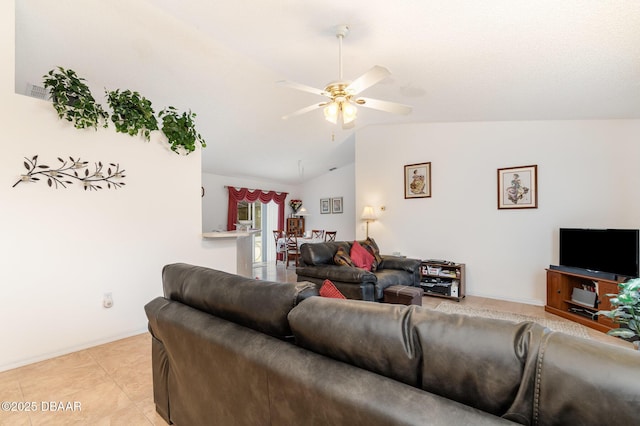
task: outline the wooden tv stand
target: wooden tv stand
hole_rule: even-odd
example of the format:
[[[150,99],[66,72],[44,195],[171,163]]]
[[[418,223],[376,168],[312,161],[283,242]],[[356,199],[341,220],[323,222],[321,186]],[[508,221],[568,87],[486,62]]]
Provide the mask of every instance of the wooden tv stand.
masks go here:
[[[552,269],[547,269],[547,303],[545,307],[545,311],[579,323],[602,332],[606,332],[619,326],[610,319],[600,315],[594,315],[600,310],[608,310],[612,309],[609,298],[606,294],[618,294],[618,281],[592,277],[588,275]],[[595,306],[589,306],[572,301],[573,288],[583,288],[583,285],[595,287],[597,296]],[[575,313],[570,311],[571,307],[583,310],[584,314]]]

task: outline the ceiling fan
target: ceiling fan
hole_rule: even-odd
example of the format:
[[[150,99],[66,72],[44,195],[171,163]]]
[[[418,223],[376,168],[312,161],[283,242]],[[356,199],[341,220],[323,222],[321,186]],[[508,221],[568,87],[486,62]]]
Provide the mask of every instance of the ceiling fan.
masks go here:
[[[276,84],[328,97],[328,101],[313,104],[284,116],[281,118],[286,119],[318,109],[323,108],[325,119],[335,124],[340,123],[344,129],[355,127],[355,120],[357,113],[357,105],[392,113],[408,115],[413,107],[397,103],[356,96],[360,93],[379,82],[391,74],[388,69],[381,66],[375,66],[353,81],[343,80],[342,65],[342,41],[349,31],[348,25],[339,25],[336,35],[339,41],[339,79],[328,84],[323,90],[298,83],[281,80]]]

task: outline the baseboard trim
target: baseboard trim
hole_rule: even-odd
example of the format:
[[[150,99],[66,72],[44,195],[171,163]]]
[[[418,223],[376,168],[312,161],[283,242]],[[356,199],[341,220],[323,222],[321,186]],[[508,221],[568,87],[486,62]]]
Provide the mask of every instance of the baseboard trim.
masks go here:
[[[93,347],[141,334],[148,333],[148,329],[146,328],[132,330],[108,337],[91,341],[54,351],[2,365],[0,365],[0,372],[10,370],[38,362],[50,359]]]

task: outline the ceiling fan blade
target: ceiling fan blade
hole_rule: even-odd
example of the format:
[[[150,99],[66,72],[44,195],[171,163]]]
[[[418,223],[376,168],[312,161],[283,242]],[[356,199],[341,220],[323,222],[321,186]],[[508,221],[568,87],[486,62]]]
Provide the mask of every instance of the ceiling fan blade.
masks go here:
[[[356,100],[357,105],[360,105],[365,107],[393,113],[398,114],[408,115],[412,111],[412,107],[407,105],[392,102],[384,101],[368,98],[363,98],[361,97]]]
[[[375,66],[356,79],[347,87],[347,91],[351,92],[353,94],[357,94],[372,86],[385,78],[391,74],[387,68],[380,66]]]
[[[298,83],[284,80],[276,82],[276,84],[290,88],[307,92],[323,96],[325,96],[328,94],[324,90],[315,88],[313,87]]]
[[[326,105],[326,103],[317,103],[312,105],[311,105],[298,110],[286,115],[282,116],[282,119],[288,119],[292,117],[298,116],[314,110],[322,107]]]

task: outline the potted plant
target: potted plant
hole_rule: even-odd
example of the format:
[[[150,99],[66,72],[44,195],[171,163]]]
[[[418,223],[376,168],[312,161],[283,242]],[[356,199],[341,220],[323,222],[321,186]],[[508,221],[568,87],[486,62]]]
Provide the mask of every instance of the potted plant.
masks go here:
[[[202,137],[195,129],[194,119],[197,115],[191,111],[180,114],[174,107],[170,106],[161,111],[159,115],[162,120],[162,131],[168,139],[172,151],[179,153],[178,148],[182,147],[184,151],[187,155],[195,150],[197,142],[201,144],[202,148],[206,147],[206,143]]]
[[[622,283],[617,284],[619,289],[618,294],[606,294],[611,297],[610,302],[614,309],[606,311],[600,311],[597,313],[613,320],[615,324],[620,324],[620,328],[610,330],[607,334],[630,340],[634,340],[633,342],[637,349],[640,349],[640,317],[640,278],[634,278]]]
[[[60,119],[64,118],[68,121],[73,122],[75,128],[81,129],[91,127],[97,130],[97,126],[102,122],[102,127],[108,127],[108,115],[101,106],[97,104],[83,78],[78,77],[74,70],[57,67],[57,69],[50,70],[47,74],[43,76],[45,88],[49,90],[51,99]]]
[[[107,102],[112,110],[111,119],[115,126],[117,132],[127,133],[132,136],[140,134],[148,141],[152,130],[158,130],[158,123],[151,105],[151,102],[137,92],[128,90],[122,92],[118,89],[114,91],[105,91],[107,98]]]

